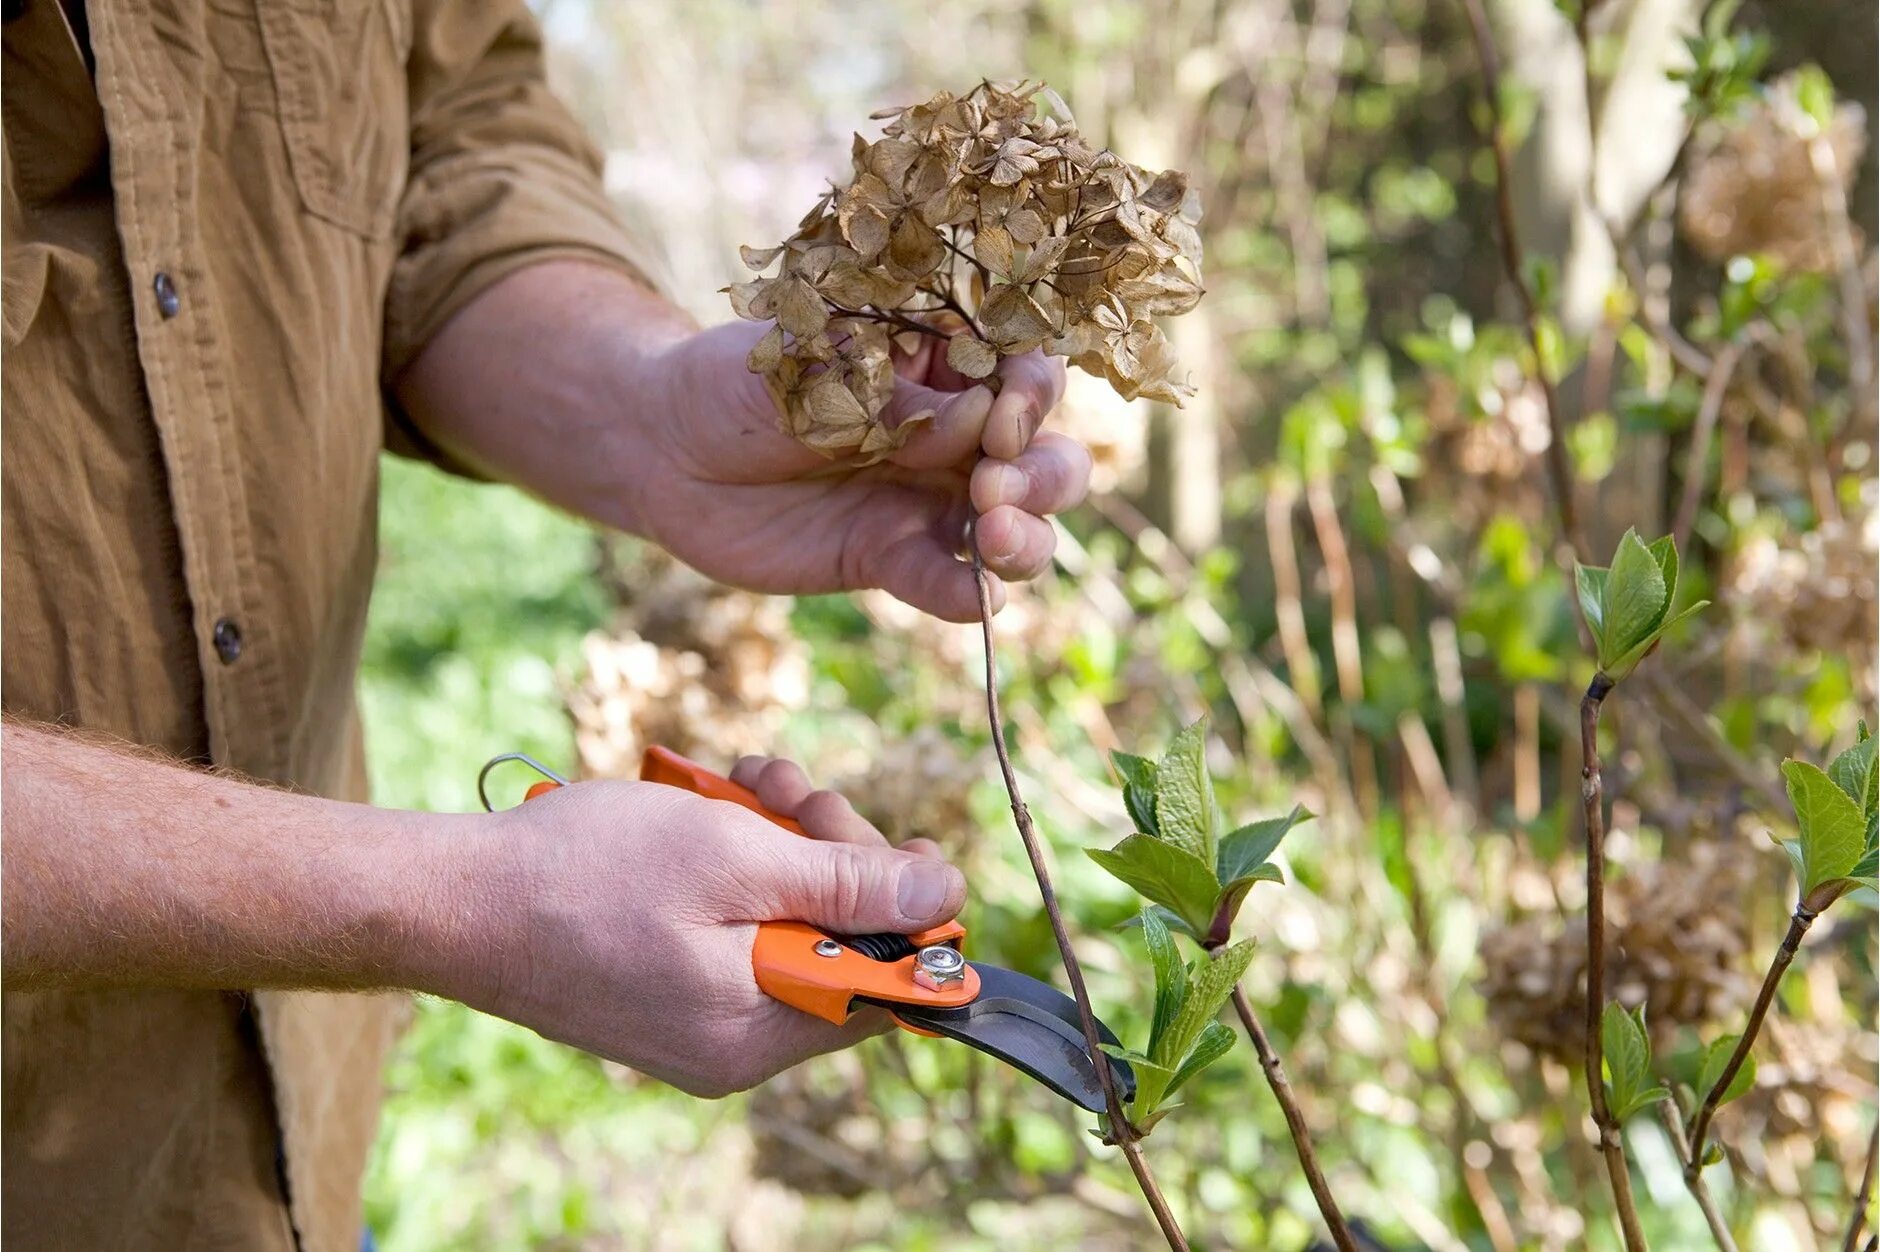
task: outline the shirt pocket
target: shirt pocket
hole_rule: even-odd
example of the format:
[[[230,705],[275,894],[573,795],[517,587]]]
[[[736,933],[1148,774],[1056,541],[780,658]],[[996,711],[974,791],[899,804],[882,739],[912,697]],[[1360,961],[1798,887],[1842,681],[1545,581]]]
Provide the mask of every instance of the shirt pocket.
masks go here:
[[[391,234],[408,167],[409,137],[405,66],[411,40],[411,16],[401,0],[260,0],[258,7],[262,37],[275,86],[280,123],[289,163],[304,210],[346,230],[377,240]]]

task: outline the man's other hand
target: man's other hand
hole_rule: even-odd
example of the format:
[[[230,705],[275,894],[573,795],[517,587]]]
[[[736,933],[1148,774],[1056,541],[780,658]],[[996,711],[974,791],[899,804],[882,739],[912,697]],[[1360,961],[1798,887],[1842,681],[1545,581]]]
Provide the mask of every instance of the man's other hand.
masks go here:
[[[735,322],[703,331],[672,346],[665,354],[658,405],[669,417],[649,427],[649,472],[639,476],[641,523],[661,545],[714,579],[756,590],[797,594],[878,587],[944,620],[975,621],[978,597],[969,565],[961,559],[964,529],[973,510],[979,512],[978,541],[993,579],[994,607],[1004,603],[1001,579],[1028,580],[1047,568],[1056,544],[1049,516],[1077,505],[1086,493],[1091,466],[1089,451],[1068,436],[1040,428],[1064,392],[1064,363],[1037,353],[1002,361],[998,396],[948,367],[942,339],[926,338],[913,356],[896,358],[897,384],[886,417],[893,423],[931,412],[900,450],[875,466],[857,467],[829,461],[779,431],[774,403],[744,359],[765,327]]]
[[[468,856],[478,866],[503,866],[503,873],[444,888],[467,895],[460,931],[426,942],[442,964],[425,986],[705,1097],[746,1089],[808,1057],[845,1047],[889,1025],[880,1010],[859,1011],[840,1028],[767,997],[755,983],[750,955],[758,922],[800,920],[840,933],[915,932],[955,917],[965,899],[965,880],[925,840],[896,850],[837,793],[815,790],[794,763],[751,757],[732,772],[776,813],[796,818],[813,837],[794,836],[742,807],[658,784],[608,781],[574,784],[488,819],[483,844]]]

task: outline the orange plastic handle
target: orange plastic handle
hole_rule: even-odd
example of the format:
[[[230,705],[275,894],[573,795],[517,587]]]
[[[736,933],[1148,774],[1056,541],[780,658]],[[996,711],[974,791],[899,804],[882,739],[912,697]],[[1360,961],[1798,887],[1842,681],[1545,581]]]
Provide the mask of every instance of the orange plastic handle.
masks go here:
[[[794,834],[808,836],[798,822],[767,809],[752,791],[666,748],[656,745],[648,748],[642,758],[641,780],[683,788],[706,798],[726,801],[737,804]]]
[[[880,962],[840,943],[830,944],[827,932],[801,922],[777,921],[760,924],[753,948],[753,969],[760,988],[772,998],[839,1025],[848,1019],[854,997],[904,1004],[952,1008],[972,1002],[980,993],[979,974],[968,965],[963,980],[937,991],[915,982],[916,958],[911,955],[892,962]],[[680,787],[705,797],[735,803],[798,835],[807,834],[798,822],[768,810],[753,792],[662,746],[649,746],[642,760],[642,780]],[[938,945],[961,948],[966,932],[956,920],[907,937],[916,949]],[[922,1035],[931,1033],[901,1022],[904,1027]]]

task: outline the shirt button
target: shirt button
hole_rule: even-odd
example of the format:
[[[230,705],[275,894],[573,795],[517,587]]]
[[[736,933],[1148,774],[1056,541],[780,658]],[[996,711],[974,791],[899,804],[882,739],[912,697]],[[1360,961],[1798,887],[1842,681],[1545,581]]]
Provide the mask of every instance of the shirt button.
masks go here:
[[[217,621],[213,629],[212,641],[217,654],[224,664],[232,664],[240,657],[243,646],[243,639],[239,625],[231,619],[223,618]]]
[[[155,276],[153,285],[159,310],[165,319],[173,318],[180,309],[180,296],[172,279],[168,273],[160,271]]]

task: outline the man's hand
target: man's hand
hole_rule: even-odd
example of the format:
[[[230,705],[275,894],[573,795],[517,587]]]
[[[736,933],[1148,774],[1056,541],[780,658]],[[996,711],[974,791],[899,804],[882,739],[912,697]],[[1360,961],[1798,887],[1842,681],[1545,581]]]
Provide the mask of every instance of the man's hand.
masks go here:
[[[1031,578],[1047,566],[1055,543],[1048,517],[1082,500],[1090,471],[1089,453],[1072,439],[1039,428],[1063,392],[1063,363],[1036,355],[1003,361],[999,396],[949,370],[938,338],[900,362],[891,420],[934,413],[893,458],[863,469],[832,463],[778,432],[775,406],[744,358],[765,328],[742,322],[696,332],[682,314],[622,274],[584,263],[558,260],[515,272],[479,295],[446,324],[394,388],[406,411],[431,439],[469,464],[591,518],[648,536],[712,578],[756,590],[795,594],[879,587],[936,616],[965,622],[977,616],[976,587],[962,553],[966,521],[977,510],[979,544],[995,576]]]
[[[733,773],[772,809],[801,822],[813,837],[794,836],[741,807],[653,783],[579,783],[497,815],[441,815],[384,810],[266,789],[16,722],[4,730],[4,973],[6,987],[407,988],[454,997],[705,1095],[746,1087],[811,1055],[848,1045],[886,1023],[870,1012],[839,1028],[767,998],[757,989],[750,956],[758,922],[799,919],[842,933],[922,930],[955,916],[964,900],[964,880],[925,843],[896,851],[838,795],[813,789],[793,764],[749,758]]]
[[[1037,353],[1001,362],[999,395],[948,368],[942,339],[925,337],[913,358],[897,358],[897,383],[886,419],[897,424],[927,412],[905,446],[883,462],[860,468],[833,463],[778,431],[776,409],[760,378],[744,368],[749,349],[766,327],[733,322],[677,343],[667,356],[662,407],[671,419],[651,426],[657,469],[641,477],[646,529],[659,544],[715,579],[757,590],[793,594],[876,587],[948,621],[976,620],[977,594],[969,566],[959,560],[968,517],[978,511],[978,540],[989,569],[1000,578],[1030,579],[1047,568],[1056,543],[1048,515],[1076,506],[1085,494],[1092,461],[1081,443],[1039,427],[1064,393],[1064,363]],[[1003,602],[1003,589],[994,578],[994,607]]]
[[[739,806],[647,782],[593,782],[563,788],[494,818],[486,856],[512,857],[516,871],[483,916],[489,932],[464,934],[440,948],[452,962],[426,980],[436,990],[699,1095],[717,1096],[749,1087],[811,1056],[845,1047],[888,1026],[885,1014],[867,1009],[840,1028],[770,999],[755,984],[750,955],[757,922],[798,919],[841,933],[921,930],[954,917],[964,900],[964,880],[931,850],[895,850],[836,793],[814,790],[790,762],[747,758],[733,774],[777,813],[798,818],[812,839],[788,833]],[[479,950],[501,955],[493,961],[476,961]]]

